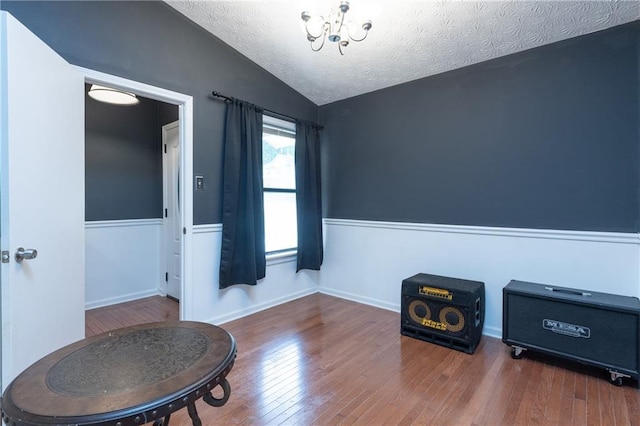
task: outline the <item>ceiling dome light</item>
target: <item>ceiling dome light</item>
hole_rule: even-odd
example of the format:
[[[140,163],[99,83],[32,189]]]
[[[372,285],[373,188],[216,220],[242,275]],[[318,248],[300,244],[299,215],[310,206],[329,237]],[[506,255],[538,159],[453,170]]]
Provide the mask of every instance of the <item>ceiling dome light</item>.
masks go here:
[[[90,97],[98,101],[103,102],[120,105],[134,105],[140,103],[135,94],[111,88],[93,84],[88,93]]]

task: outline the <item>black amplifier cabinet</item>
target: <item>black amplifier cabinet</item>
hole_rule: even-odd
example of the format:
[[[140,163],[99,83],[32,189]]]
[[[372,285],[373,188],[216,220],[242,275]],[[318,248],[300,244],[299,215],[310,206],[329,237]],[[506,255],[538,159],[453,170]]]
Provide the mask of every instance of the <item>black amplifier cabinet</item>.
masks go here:
[[[503,290],[503,342],[513,347],[512,357],[520,359],[523,350],[529,349],[557,356],[606,369],[610,374],[610,382],[621,386],[623,377],[631,377],[638,381],[640,366],[640,302],[638,298],[559,287],[512,280]]]
[[[479,344],[484,320],[484,283],[475,281],[425,274],[419,274],[403,280],[402,284],[401,319],[401,334],[472,354]]]

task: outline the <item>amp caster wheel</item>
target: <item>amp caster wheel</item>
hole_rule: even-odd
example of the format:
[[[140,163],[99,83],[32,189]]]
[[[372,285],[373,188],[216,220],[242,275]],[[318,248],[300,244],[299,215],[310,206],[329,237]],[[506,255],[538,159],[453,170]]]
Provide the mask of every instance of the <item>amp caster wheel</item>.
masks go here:
[[[514,346],[511,351],[511,357],[514,359],[520,359],[522,358],[524,353],[524,349],[523,348]]]
[[[612,384],[616,386],[622,386],[623,384],[623,377],[631,377],[629,376],[615,371],[609,370],[608,370],[610,374],[609,381]]]
[[[618,377],[614,379],[613,378],[609,378],[609,382],[616,386],[622,386],[623,382],[623,381],[622,377]]]

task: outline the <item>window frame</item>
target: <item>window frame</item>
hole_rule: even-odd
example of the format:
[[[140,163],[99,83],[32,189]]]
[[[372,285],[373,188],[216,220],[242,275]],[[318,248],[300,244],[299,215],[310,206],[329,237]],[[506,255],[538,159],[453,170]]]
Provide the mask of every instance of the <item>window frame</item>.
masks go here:
[[[264,128],[266,128],[291,135],[295,142],[296,130],[296,126],[295,122],[286,120],[264,113],[263,114],[263,136],[264,134]],[[275,259],[297,254],[297,244],[293,247],[264,252],[268,259]],[[297,190],[289,188],[278,188],[268,187],[263,185],[263,200],[266,193],[283,193],[296,194]],[[294,145],[294,159],[295,157],[295,144]],[[264,157],[262,164],[264,169]],[[264,136],[261,142],[264,143]],[[296,237],[297,235],[297,226],[296,228]],[[265,245],[266,243],[266,234],[265,236]],[[264,180],[264,173],[263,175],[263,182]],[[266,229],[266,222],[265,224],[265,231]]]

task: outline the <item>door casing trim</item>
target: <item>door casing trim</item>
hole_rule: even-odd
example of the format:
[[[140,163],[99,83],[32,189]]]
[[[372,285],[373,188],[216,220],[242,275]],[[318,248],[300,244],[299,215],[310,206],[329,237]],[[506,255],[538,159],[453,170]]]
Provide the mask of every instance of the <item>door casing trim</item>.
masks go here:
[[[179,106],[180,168],[180,180],[184,186],[180,194],[180,203],[183,208],[180,215],[180,220],[183,231],[182,245],[180,319],[185,320],[193,319],[193,279],[192,275],[193,217],[193,166],[193,96],[187,95],[144,83],[77,66],[71,66],[76,69],[84,76],[85,83],[92,84],[101,84],[134,93],[141,96]]]

